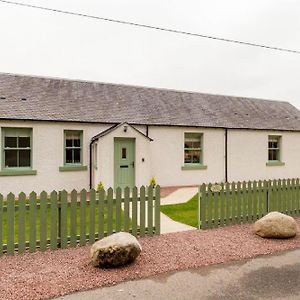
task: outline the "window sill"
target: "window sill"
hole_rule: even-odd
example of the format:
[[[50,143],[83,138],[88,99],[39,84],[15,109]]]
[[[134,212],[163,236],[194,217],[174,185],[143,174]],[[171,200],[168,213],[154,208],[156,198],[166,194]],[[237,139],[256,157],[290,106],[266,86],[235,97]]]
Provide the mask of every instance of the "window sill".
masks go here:
[[[0,176],[19,176],[36,175],[37,173],[37,171],[35,170],[19,170],[16,169],[12,170],[6,170],[0,171]]]
[[[181,170],[203,170],[207,169],[207,166],[205,165],[185,165],[181,167]]]
[[[283,166],[286,164],[284,162],[276,161],[268,161],[266,164],[266,166]]]
[[[59,169],[60,172],[77,171],[86,171],[88,169],[87,166],[79,165],[70,166],[72,165],[68,166],[60,166]]]

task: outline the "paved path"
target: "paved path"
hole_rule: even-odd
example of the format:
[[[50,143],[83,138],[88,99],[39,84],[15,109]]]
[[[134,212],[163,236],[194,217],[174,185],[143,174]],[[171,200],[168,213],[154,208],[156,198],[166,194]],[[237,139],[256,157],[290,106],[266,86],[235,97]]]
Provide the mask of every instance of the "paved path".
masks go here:
[[[75,294],[59,298],[66,300],[78,300],[82,299],[89,300],[103,299],[120,300],[124,299],[163,300],[191,300],[195,299],[214,300],[225,300],[288,299],[300,299],[300,250],[295,250],[275,255],[268,256],[227,264],[204,267],[196,269],[161,275],[147,279],[126,282],[113,286]]]
[[[167,196],[163,198],[161,198],[161,203],[162,205],[169,204],[176,204],[183,203],[188,201],[198,192],[198,188],[196,187],[190,187],[186,188],[180,188]],[[161,213],[161,234],[182,231],[193,230],[197,228],[177,222],[171,219],[167,216],[165,214]]]
[[[188,187],[184,188],[180,188],[173,192],[167,196],[161,199],[161,203],[162,205],[169,204],[176,204],[183,203],[188,201],[198,192],[198,188],[196,187]]]

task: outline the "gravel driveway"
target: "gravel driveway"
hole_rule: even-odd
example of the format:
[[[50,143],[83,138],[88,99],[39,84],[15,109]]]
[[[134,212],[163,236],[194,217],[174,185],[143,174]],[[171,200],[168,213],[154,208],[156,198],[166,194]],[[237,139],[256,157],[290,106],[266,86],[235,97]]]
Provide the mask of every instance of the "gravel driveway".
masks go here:
[[[122,281],[146,277],[171,271],[191,268],[243,259],[284,250],[300,247],[300,236],[286,240],[266,240],[254,235],[251,230],[251,225],[238,225],[229,227],[200,231],[196,230],[139,239],[144,250],[135,263],[129,266],[117,269],[100,269],[92,267],[89,262],[89,246],[52,251],[29,253],[12,257],[0,257],[0,299],[46,299],[74,292],[114,284]],[[295,220],[300,226],[300,217]]]

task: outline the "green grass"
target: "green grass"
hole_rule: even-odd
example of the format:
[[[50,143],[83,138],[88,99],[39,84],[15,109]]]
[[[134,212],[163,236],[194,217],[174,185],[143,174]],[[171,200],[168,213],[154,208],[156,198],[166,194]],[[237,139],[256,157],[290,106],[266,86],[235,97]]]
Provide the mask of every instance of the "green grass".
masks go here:
[[[7,212],[4,212],[3,217],[2,223],[3,233],[3,244],[7,244]],[[30,228],[29,217],[29,210],[26,210],[25,217],[25,240],[29,241]],[[87,204],[85,211],[85,223],[86,233],[90,233],[90,208]],[[16,244],[18,240],[19,213],[15,210],[14,223],[14,229],[15,227],[14,238]],[[37,209],[36,216],[36,240],[40,240],[40,209]],[[51,222],[50,209],[51,208],[47,208],[47,239],[50,239]],[[77,207],[76,212],[76,230],[78,236],[80,233],[80,207]],[[95,215],[95,231],[97,234],[99,226],[99,208],[96,204]],[[108,210],[105,204],[104,211],[104,232],[107,231]],[[116,216],[115,205],[113,205],[113,210],[112,229],[115,230],[116,226]],[[68,236],[70,236],[70,207],[68,207],[67,212]],[[124,228],[124,212],[125,211],[121,210],[121,228]],[[129,220],[129,225],[131,225],[131,220]]]
[[[224,217],[224,222],[227,224],[234,222],[238,223],[243,222],[250,223],[259,218],[267,212],[267,204],[266,195],[262,192],[245,190],[240,192],[239,202],[237,193],[230,191],[226,196],[224,193],[224,203],[223,210],[221,213],[221,199],[220,194],[210,200],[206,197],[206,203],[205,216],[206,220],[212,220],[211,224],[214,226],[218,226],[218,222],[214,224],[214,220],[220,220],[222,213]],[[161,212],[165,214],[175,221],[195,227],[198,227],[198,193],[186,203],[170,205],[161,205]],[[291,192],[281,189],[281,193],[280,195],[271,191],[269,195],[269,211],[279,211],[286,214],[292,215],[299,214],[300,198],[297,201],[296,190],[294,190],[294,197]]]
[[[161,212],[165,214],[175,221],[186,224],[195,227],[199,226],[198,225],[198,194],[195,195],[195,196],[191,198],[188,202],[180,204],[168,205],[162,205],[161,208]]]

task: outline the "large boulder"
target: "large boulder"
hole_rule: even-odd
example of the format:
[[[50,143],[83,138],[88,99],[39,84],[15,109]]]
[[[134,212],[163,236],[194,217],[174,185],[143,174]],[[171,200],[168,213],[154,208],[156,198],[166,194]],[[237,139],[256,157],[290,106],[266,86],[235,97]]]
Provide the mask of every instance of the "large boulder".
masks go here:
[[[134,236],[126,232],[120,232],[111,235],[100,240],[94,243],[91,248],[90,253],[92,261],[93,266],[106,267],[116,267],[124,265],[133,262],[137,257],[140,253],[142,249],[140,244]]]
[[[297,224],[293,218],[284,214],[275,211],[271,212],[254,223],[254,230],[256,234],[262,237],[267,238],[287,238],[294,237],[297,233]]]

